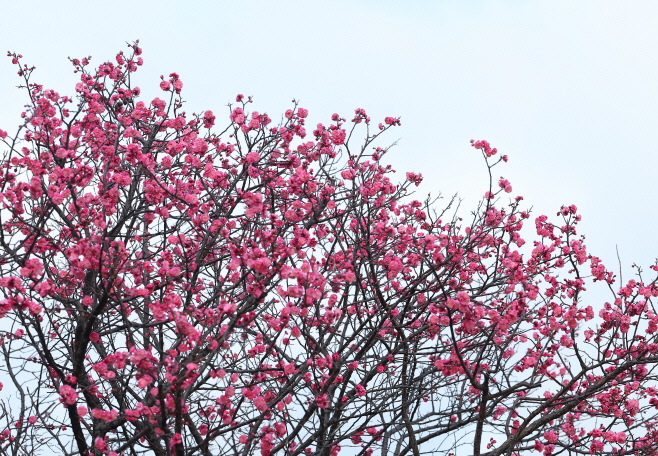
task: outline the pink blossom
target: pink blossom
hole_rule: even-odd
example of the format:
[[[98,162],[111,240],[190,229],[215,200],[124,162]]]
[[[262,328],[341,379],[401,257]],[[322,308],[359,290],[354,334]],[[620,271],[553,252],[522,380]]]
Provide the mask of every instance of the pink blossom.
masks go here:
[[[216,117],[215,116],[212,111],[208,110],[206,112],[205,110],[203,121],[204,125],[206,128],[210,128],[214,125]]]
[[[59,391],[60,397],[60,401],[68,405],[73,405],[77,402],[78,394],[75,389],[68,385],[65,384],[60,387]]]
[[[548,442],[553,443],[557,442],[558,438],[557,434],[552,430],[550,430],[544,433],[544,437]]]
[[[112,421],[117,418],[118,414],[119,413],[115,410],[109,410],[109,411],[98,409],[93,409],[92,411],[92,415],[94,418],[106,421]]]
[[[101,451],[103,452],[107,452],[108,450],[107,444],[106,443],[104,439],[100,437],[97,437],[94,441],[95,446]]]
[[[258,396],[253,399],[254,404],[259,411],[263,412],[267,410],[268,408],[267,403],[264,397],[260,396]]]
[[[327,394],[323,394],[316,397],[316,403],[318,407],[324,409],[328,407],[329,405]]]
[[[289,376],[292,375],[298,371],[295,369],[295,365],[291,363],[292,364],[288,364],[284,367],[284,371],[285,375]]]

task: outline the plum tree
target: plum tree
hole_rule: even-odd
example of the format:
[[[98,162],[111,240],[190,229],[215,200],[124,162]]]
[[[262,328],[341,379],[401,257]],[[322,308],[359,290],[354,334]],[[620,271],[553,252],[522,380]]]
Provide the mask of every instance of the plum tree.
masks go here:
[[[213,112],[187,115],[183,110],[181,77],[173,72],[159,84],[164,97],[143,102],[131,76],[143,62],[138,42],[94,69],[88,59],[70,59],[80,79],[73,96],[62,96],[31,81],[34,68],[22,64],[22,55],[10,54],[30,98],[21,125],[13,136],[0,130],[4,149],[0,161],[0,304],[3,378],[1,454],[308,455],[532,454],[656,454],[656,377],[658,321],[652,299],[658,296],[657,281],[638,278],[615,288],[615,277],[586,247],[575,229],[580,219],[575,206],[563,206],[554,224],[545,215],[535,219],[536,239],[526,246],[520,230],[530,215],[518,197],[503,201],[512,188],[507,179],[491,179],[484,197],[469,219],[453,215],[450,201],[440,210],[436,200],[415,201],[411,191],[423,178],[414,172],[398,183],[383,160],[390,148],[381,145],[381,136],[401,121],[392,116],[377,125],[359,108],[349,121],[338,114],[306,134],[307,111],[295,102],[276,125],[268,115],[250,109],[253,99],[239,95],[226,113],[227,127],[218,130]],[[613,296],[598,315],[582,298],[588,281],[605,282]],[[490,171],[507,160],[485,141],[472,141]]]

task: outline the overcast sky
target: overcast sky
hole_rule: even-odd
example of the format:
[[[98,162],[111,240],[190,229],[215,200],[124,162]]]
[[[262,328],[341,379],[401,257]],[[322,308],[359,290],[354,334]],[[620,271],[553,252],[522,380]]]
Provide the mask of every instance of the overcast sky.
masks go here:
[[[239,93],[254,96],[253,108],[278,119],[296,97],[310,112],[310,125],[328,121],[334,111],[347,118],[358,107],[379,121],[388,115],[402,117],[402,126],[389,133],[389,140],[400,140],[389,160],[399,172],[420,171],[426,177],[419,193],[461,193],[465,215],[487,188],[486,169],[480,155],[469,146],[469,139],[487,139],[511,160],[495,172],[511,180],[515,194],[523,195],[536,214],[554,216],[562,204],[576,204],[583,217],[580,231],[586,234],[588,250],[616,268],[616,245],[628,273],[633,261],[648,268],[658,255],[656,196],[658,103],[658,1],[382,1],[255,1],[173,2],[163,1],[61,2],[33,1],[3,2],[0,42],[6,49],[23,53],[26,63],[37,65],[34,80],[63,94],[72,94],[76,78],[66,57],[92,56],[95,64],[111,58],[129,41],[140,39],[145,63],[137,75],[137,83],[146,95],[158,95],[159,74],[180,73],[189,111],[211,109],[226,119],[227,105]],[[14,87],[20,82],[8,58],[0,62],[0,128],[11,132],[17,126],[25,95]]]

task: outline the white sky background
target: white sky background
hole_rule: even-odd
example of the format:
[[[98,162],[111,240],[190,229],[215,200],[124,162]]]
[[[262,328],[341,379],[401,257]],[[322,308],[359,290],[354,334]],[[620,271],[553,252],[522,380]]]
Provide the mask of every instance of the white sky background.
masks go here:
[[[553,217],[562,204],[576,204],[584,218],[579,231],[586,234],[588,251],[602,258],[608,267],[618,268],[614,245],[618,245],[628,281],[632,261],[647,268],[658,256],[656,185],[658,105],[658,2],[652,1],[381,1],[288,1],[174,2],[156,1],[73,2],[59,1],[3,2],[0,47],[24,54],[24,62],[38,66],[33,80],[70,96],[78,79],[66,57],[93,56],[92,65],[113,58],[119,50],[126,50],[125,42],[140,39],[145,63],[135,76],[147,102],[159,95],[159,74],[180,73],[189,112],[213,109],[221,126],[228,122],[227,104],[239,93],[255,96],[251,109],[266,112],[276,121],[296,97],[309,112],[308,134],[317,122],[329,123],[332,112],[350,119],[355,108],[364,108],[377,124],[386,116],[401,116],[403,125],[388,132],[388,141],[401,140],[388,157],[402,180],[406,171],[421,171],[425,178],[418,195],[441,192],[447,196],[457,192],[464,198],[462,215],[467,216],[489,184],[481,154],[470,147],[469,139],[485,139],[511,160],[494,171],[512,181],[514,195],[521,194],[537,214]],[[20,81],[7,57],[0,64],[0,128],[14,132],[27,94],[14,88]],[[535,235],[532,222],[524,233],[528,241]]]

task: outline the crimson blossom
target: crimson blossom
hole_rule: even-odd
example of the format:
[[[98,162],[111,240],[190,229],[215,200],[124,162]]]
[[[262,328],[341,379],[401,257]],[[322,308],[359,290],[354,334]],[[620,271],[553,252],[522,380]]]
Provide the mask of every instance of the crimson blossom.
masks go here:
[[[377,126],[361,108],[349,121],[338,115],[306,134],[307,111],[295,103],[275,125],[267,114],[247,110],[253,100],[240,95],[223,116],[228,126],[217,130],[213,112],[185,115],[180,76],[173,72],[159,84],[163,99],[141,100],[132,75],[143,62],[136,43],[93,70],[88,59],[70,59],[80,79],[71,98],[31,82],[32,69],[11,53],[30,99],[16,134],[0,131],[4,149],[0,161],[1,370],[3,378],[0,453],[8,455],[372,455],[513,455],[540,454],[653,455],[658,451],[656,379],[658,317],[651,301],[658,295],[657,280],[643,281],[642,274],[619,287],[598,258],[589,254],[575,228],[580,219],[574,206],[563,207],[554,223],[544,215],[533,220],[537,238],[526,246],[520,231],[530,214],[521,207],[521,197],[503,201],[512,188],[507,179],[491,180],[482,202],[466,221],[430,200],[414,201],[410,192],[423,178],[411,172],[399,183],[382,160],[390,148],[378,146],[380,135],[401,122],[390,116]],[[582,301],[586,283],[605,283],[613,297],[595,310]],[[474,142],[489,170],[507,159],[483,141]]]

